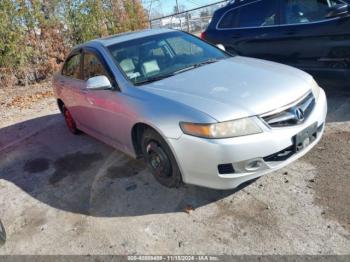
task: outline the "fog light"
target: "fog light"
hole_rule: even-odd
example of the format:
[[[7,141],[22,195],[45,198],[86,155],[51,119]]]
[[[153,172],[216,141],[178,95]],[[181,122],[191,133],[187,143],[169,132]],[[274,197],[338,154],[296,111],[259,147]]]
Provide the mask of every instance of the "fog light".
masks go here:
[[[231,174],[235,172],[235,171],[232,164],[220,164],[222,165],[218,165],[218,168],[219,174]]]
[[[247,163],[245,169],[248,171],[256,171],[260,169],[264,166],[264,162],[262,160],[258,159],[259,160],[254,160]]]

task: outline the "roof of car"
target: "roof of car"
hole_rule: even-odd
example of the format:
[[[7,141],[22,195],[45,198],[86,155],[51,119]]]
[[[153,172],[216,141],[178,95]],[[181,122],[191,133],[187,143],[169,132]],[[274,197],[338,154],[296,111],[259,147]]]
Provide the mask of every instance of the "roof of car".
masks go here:
[[[145,29],[147,30],[136,31],[123,33],[94,40],[90,41],[92,42],[96,42],[100,43],[105,46],[109,46],[115,44],[140,38],[146,37],[163,33],[172,32],[176,31],[175,30],[167,29]]]
[[[261,0],[232,0],[230,1],[226,4],[226,5],[222,7],[217,9],[216,11],[224,11],[234,8],[244,5],[249,4],[254,2],[258,2]]]

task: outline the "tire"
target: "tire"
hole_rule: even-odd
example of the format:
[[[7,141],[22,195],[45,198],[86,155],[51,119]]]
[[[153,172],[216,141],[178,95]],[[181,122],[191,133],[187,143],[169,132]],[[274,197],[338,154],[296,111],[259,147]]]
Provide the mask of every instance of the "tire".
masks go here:
[[[146,162],[153,175],[158,182],[162,185],[169,188],[178,188],[183,185],[182,176],[173,154],[172,153],[170,148],[162,137],[158,133],[151,129],[146,129],[143,133],[141,141],[141,146],[143,155]]]
[[[4,245],[6,241],[6,233],[3,225],[0,219],[0,246]]]
[[[69,110],[64,106],[62,108],[64,118],[65,118],[66,125],[70,132],[76,135],[80,134],[82,132],[77,128],[76,123],[71,114]]]

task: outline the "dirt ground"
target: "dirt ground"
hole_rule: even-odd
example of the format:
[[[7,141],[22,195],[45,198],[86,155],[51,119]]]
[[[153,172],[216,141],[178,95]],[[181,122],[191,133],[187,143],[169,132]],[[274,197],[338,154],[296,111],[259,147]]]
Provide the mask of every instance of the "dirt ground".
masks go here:
[[[74,136],[68,132],[51,96],[50,85],[0,90],[0,216],[7,231],[8,241],[0,250],[0,254],[175,254],[336,254],[350,254],[350,86],[325,86],[329,101],[328,121],[324,138],[309,154],[284,169],[261,178],[236,190],[218,191],[192,186],[176,189],[167,189],[157,184],[145,167],[142,161],[133,160],[104,144],[86,135]]]

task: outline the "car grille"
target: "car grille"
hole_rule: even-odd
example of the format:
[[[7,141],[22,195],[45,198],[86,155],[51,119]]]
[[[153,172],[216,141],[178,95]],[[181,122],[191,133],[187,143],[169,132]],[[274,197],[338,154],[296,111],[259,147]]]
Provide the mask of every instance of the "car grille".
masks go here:
[[[284,161],[290,158],[291,156],[295,154],[295,146],[293,145],[289,147],[284,149],[279,152],[273,154],[263,158],[265,162],[266,162]]]
[[[270,127],[284,127],[296,125],[303,123],[311,114],[315,106],[315,99],[312,92],[310,92],[298,102],[292,106],[286,108],[281,111],[277,110],[277,112],[273,113],[269,113],[261,116]]]

